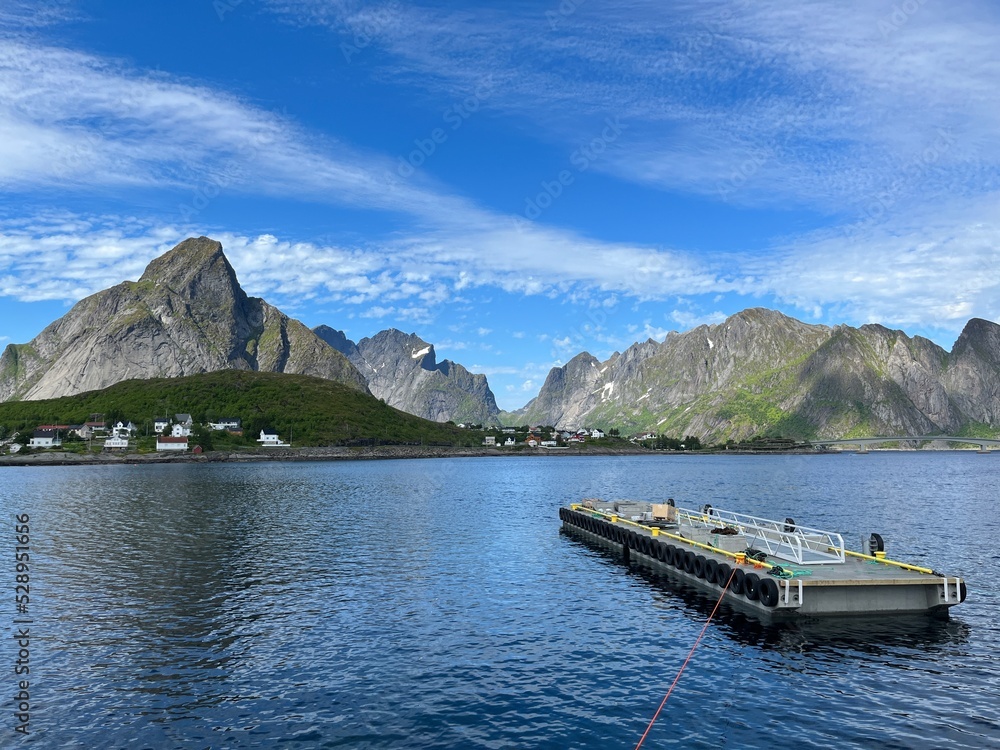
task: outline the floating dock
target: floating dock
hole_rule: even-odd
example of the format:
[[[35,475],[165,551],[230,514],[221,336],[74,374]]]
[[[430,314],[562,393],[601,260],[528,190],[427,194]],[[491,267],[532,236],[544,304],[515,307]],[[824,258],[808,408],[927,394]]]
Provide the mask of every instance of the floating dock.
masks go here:
[[[883,616],[925,614],[946,618],[950,608],[966,600],[965,580],[922,567],[887,559],[881,537],[872,533],[861,553],[846,550],[840,534],[802,526],[790,518],[776,521],[705,506],[697,511],[664,504],[586,500],[559,509],[565,531],[617,550],[629,558],[670,573],[717,595],[725,590],[724,599],[737,607],[774,619],[793,619],[802,617]]]

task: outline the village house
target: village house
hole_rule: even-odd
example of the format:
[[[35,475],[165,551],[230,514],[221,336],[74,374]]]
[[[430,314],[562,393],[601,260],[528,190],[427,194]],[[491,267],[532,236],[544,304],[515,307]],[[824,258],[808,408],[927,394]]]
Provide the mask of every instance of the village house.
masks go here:
[[[282,442],[277,432],[272,430],[264,430],[262,429],[260,433],[260,437],[257,442],[261,443],[261,447],[290,447],[290,444]]]
[[[174,423],[174,429],[180,427],[181,429],[180,435],[187,436],[191,436],[193,425],[193,421],[190,414],[175,414]]]
[[[89,439],[107,434],[107,426],[105,422],[101,421],[87,421],[75,431],[83,439]]]
[[[156,443],[156,451],[186,451],[188,448],[188,436],[166,436],[158,435]]]
[[[127,430],[110,436],[104,441],[103,448],[106,450],[126,450],[129,446],[129,438]]]
[[[503,446],[506,447],[512,447],[514,446],[516,441],[513,437],[507,437],[504,441]]]
[[[137,427],[133,422],[119,420],[111,427],[112,434],[116,436],[126,433],[129,435],[135,434]]]
[[[533,433],[529,433],[525,438],[524,443],[531,447],[538,447],[541,443],[541,437]]]
[[[223,417],[213,422],[208,423],[209,428],[216,431],[227,431],[233,433],[237,432],[242,433],[241,420],[240,418]]]
[[[46,448],[46,449],[58,447],[62,446],[62,441],[59,436],[59,431],[50,429],[35,429],[27,447],[34,448]]]
[[[605,437],[605,432],[599,429],[595,428],[590,431],[590,437],[596,439],[600,439]]]
[[[163,432],[170,424],[170,419],[167,417],[155,417],[153,420],[153,429],[155,433],[159,434]]]
[[[483,443],[483,445],[490,446],[496,446],[496,440],[495,436],[485,436]]]

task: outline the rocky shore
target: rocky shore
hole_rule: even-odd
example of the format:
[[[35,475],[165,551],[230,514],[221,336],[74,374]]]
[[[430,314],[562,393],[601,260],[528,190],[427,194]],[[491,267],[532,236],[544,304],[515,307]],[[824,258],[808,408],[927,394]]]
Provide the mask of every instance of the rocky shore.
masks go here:
[[[51,451],[21,455],[19,454],[0,456],[0,466],[31,466],[136,465],[176,463],[360,460],[506,456],[533,457],[612,455],[653,455],[653,452],[642,448],[589,446],[583,449],[559,450],[540,449],[513,451],[490,447],[375,446],[371,447],[325,447],[250,449],[243,451],[211,451],[199,454],[187,453],[174,454],[168,453],[105,453],[88,455]]]

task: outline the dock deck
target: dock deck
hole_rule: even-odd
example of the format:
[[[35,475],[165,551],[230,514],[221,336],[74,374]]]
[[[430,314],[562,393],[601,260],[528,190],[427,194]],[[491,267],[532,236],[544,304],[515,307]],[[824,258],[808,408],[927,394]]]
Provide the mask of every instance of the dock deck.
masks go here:
[[[801,526],[790,519],[780,522],[706,507],[698,511],[648,503],[587,500],[559,510],[566,531],[611,547],[627,556],[718,593],[725,588],[725,599],[740,608],[775,619],[840,616],[882,616],[923,613],[947,617],[949,608],[966,600],[966,586],[962,578],[943,575],[933,570],[888,559],[879,548],[872,553],[846,551],[840,534]]]

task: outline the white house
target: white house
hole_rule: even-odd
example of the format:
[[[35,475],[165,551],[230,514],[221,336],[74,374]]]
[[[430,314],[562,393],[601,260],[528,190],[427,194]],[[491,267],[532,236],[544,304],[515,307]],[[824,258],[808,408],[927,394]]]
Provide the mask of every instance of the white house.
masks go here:
[[[604,438],[605,436],[604,431],[595,428],[590,431],[590,437],[596,439]]]
[[[156,450],[161,451],[186,451],[188,448],[188,436],[157,436]]]
[[[282,442],[276,432],[272,430],[263,430],[262,428],[258,442],[264,447],[290,447],[290,444]]]
[[[61,446],[62,442],[58,435],[58,431],[52,430],[39,429],[33,431],[33,435],[28,444],[30,448],[52,448]]]
[[[124,432],[130,435],[136,431],[136,425],[130,421],[126,422],[119,420],[112,426],[112,435],[118,436]]]
[[[543,447],[553,447],[557,445],[557,440],[542,440],[540,444]]]
[[[170,419],[167,417],[156,417],[153,421],[153,426],[154,432],[158,434],[162,433],[165,428],[170,425]]]
[[[104,449],[110,450],[115,449],[127,449],[129,446],[129,440],[127,432],[124,434],[117,433],[112,436],[107,438],[104,443]]]
[[[222,430],[241,430],[241,418],[220,418],[216,421],[207,423],[210,429],[219,431]]]
[[[510,447],[514,446],[516,441],[513,437],[507,437],[504,441],[503,446],[506,447]]]
[[[515,427],[503,427],[501,431],[505,434],[513,434],[517,431]]]
[[[172,436],[190,436],[193,428],[193,421],[191,415],[179,413],[175,415],[172,431]],[[180,428],[181,432],[177,432],[178,428]]]
[[[495,436],[485,436],[484,440],[483,445],[492,446],[496,446],[496,440]]]

